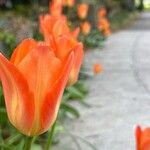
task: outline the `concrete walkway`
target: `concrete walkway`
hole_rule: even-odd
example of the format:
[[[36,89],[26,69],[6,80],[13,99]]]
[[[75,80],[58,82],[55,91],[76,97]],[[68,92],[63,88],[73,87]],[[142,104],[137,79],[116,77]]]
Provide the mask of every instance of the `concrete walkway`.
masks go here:
[[[135,141],[134,140],[134,129],[135,125],[139,124],[143,126],[150,126],[150,13],[143,13],[138,21],[131,27],[118,33],[114,33],[106,42],[104,48],[101,50],[98,49],[94,51],[88,52],[85,57],[85,64],[90,73],[93,63],[101,63],[104,68],[104,72],[94,77],[94,79],[89,79],[87,82],[90,92],[87,98],[88,103],[92,104],[90,108],[76,104],[81,113],[81,117],[76,120],[67,120],[66,127],[72,134],[82,137],[77,140],[80,144],[77,149],[78,144],[73,139],[71,142],[69,136],[62,135],[62,139],[60,143],[60,147],[57,147],[56,150],[63,150],[63,146],[65,150],[91,150],[93,149],[83,142],[86,142],[81,139],[82,138],[90,142],[96,147],[95,150],[134,150]]]

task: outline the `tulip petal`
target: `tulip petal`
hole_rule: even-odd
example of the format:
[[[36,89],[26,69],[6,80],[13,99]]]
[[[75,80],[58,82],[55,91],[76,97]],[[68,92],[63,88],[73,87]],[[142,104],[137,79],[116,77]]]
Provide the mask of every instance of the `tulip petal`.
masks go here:
[[[52,28],[56,20],[56,18],[55,18],[50,15],[46,15],[44,16],[40,16],[40,21],[41,31],[44,35],[44,31],[45,32],[51,33],[52,32]]]
[[[140,146],[141,149],[139,150],[149,150],[150,148],[150,128],[145,128],[141,136],[141,142],[140,140],[141,144],[140,142],[141,148]]]
[[[62,11],[62,0],[53,0],[51,4],[50,2],[50,14],[55,17],[59,17],[61,15]]]
[[[46,15],[44,16],[40,16],[40,30],[43,35],[45,40],[48,41],[49,41],[49,37],[55,36],[56,37],[63,33],[65,32],[63,31],[68,32],[69,28],[68,30],[66,26],[65,27],[65,22],[67,22],[67,20],[65,16],[63,16],[63,15],[58,18],[54,17],[50,15]]]
[[[6,107],[8,114],[8,116],[12,124],[22,132],[26,134],[28,134],[28,131],[31,127],[33,122],[34,116],[34,106],[33,95],[29,90],[28,85],[25,78],[24,77],[16,67],[11,63],[1,54],[0,55],[0,79],[1,79],[4,92]]]
[[[50,86],[51,88],[60,75],[61,72],[63,68],[62,63],[58,58],[56,58],[53,52],[49,50],[49,49],[44,43],[40,44],[42,43],[38,44],[36,48],[29,53],[19,65],[18,68],[27,79],[28,85],[29,85],[29,89],[34,93],[35,105],[35,113],[34,128],[31,129],[30,134],[31,135],[36,135],[41,129],[40,112],[41,114],[41,106],[43,102],[45,95],[49,92]]]
[[[82,43],[80,43],[73,49],[74,51],[74,60],[75,60],[71,71],[70,76],[68,83],[68,85],[73,85],[78,79],[79,72],[81,67],[82,62],[84,53],[83,51],[83,47]]]
[[[37,42],[35,40],[31,39],[26,39],[22,41],[20,45],[16,48],[11,57],[10,61],[16,66],[19,64],[28,53],[30,51],[37,45]]]
[[[68,26],[67,23],[66,19],[59,19],[55,24],[53,27],[53,35],[56,37],[61,36],[63,34],[69,34],[70,31]]]
[[[59,78],[58,78],[48,94],[46,95],[45,100],[44,102],[43,100],[41,115],[41,119],[43,131],[48,129],[54,122],[56,119],[56,118],[60,104],[63,92],[69,77],[70,71],[71,70],[74,59],[74,56],[73,51],[65,61],[64,67],[62,72],[61,73]]]
[[[77,44],[77,41],[72,38],[69,36],[64,35],[60,37],[56,40],[56,44],[57,48],[55,52],[56,56],[62,60],[65,59],[66,55],[67,57],[68,55],[74,48]]]
[[[136,150],[140,150],[140,146],[141,136],[142,132],[140,126],[137,126],[136,129],[135,133],[136,139]]]
[[[80,28],[78,27],[74,29],[71,33],[74,38],[77,39],[78,36],[80,32]]]
[[[83,56],[83,45],[81,43],[77,43],[77,41],[73,39],[68,36],[60,36],[62,37],[58,38],[56,42],[57,48],[55,52],[56,56],[62,60],[64,60],[68,54],[69,52],[73,50],[74,52],[74,60],[75,60],[72,68],[68,82],[68,85],[72,85],[73,84],[77,81],[78,77],[78,76],[82,62]]]
[[[44,94],[46,88],[50,86],[51,87],[57,78],[62,66],[61,61],[57,58],[56,58],[54,53],[53,52],[49,50],[48,46],[44,45],[44,43],[41,43],[37,45],[37,47],[29,53],[19,65],[18,67],[19,69],[26,78],[28,78],[28,84],[31,90],[35,90],[37,89],[37,86],[41,88],[39,89],[42,90]],[[34,93],[38,93],[35,91],[34,91]],[[43,85],[38,85],[40,84],[42,84]],[[47,84],[48,83],[50,84]]]

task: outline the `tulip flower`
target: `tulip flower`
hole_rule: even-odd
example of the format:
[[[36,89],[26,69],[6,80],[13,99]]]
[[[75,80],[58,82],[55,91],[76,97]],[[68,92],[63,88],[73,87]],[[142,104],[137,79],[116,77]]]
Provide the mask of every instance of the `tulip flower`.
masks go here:
[[[108,18],[101,18],[99,21],[99,22],[98,26],[99,30],[104,30],[110,27],[110,25],[107,19]]]
[[[103,32],[105,36],[107,36],[111,35],[111,31],[108,27],[108,29],[105,29],[104,32]]]
[[[44,34],[48,33],[46,32],[51,33],[55,24],[58,20],[61,20],[62,22],[62,24],[67,24],[67,20],[66,16],[62,15],[62,0],[53,0],[51,4],[50,2],[50,14],[42,15],[41,14],[39,18],[40,20],[40,32]]]
[[[52,3],[50,5],[50,14],[53,16],[57,17],[61,16],[62,12],[62,8],[63,2],[62,0],[52,0]]]
[[[98,29],[103,32],[105,36],[107,36],[111,34],[110,24],[107,18],[104,17],[100,19],[98,23]]]
[[[89,22],[85,21],[85,22],[81,24],[81,28],[84,35],[88,35],[90,33],[91,29],[91,24]]]
[[[50,14],[45,15],[41,15],[40,18],[40,31],[43,35],[46,42],[48,40],[47,37],[51,38],[55,37],[55,38],[60,36],[64,34],[72,35],[74,38],[78,38],[77,37],[80,31],[79,28],[77,28],[72,31],[70,31],[67,20],[66,16],[62,15],[60,10],[53,6],[57,5],[60,6],[62,3],[62,1],[58,0],[59,3],[55,3],[58,1],[55,2],[54,0],[50,5]],[[59,10],[59,12],[57,13],[53,13],[56,11]],[[58,15],[55,15],[56,14]]]
[[[73,36],[76,40],[80,31],[78,27],[72,31],[71,32],[68,26],[66,18],[64,17],[57,19],[56,19],[49,15],[44,15],[46,16],[40,16],[40,30],[44,37],[45,41],[48,41],[50,37],[51,38],[56,38],[64,34]]]
[[[93,65],[93,70],[94,74],[96,74],[100,73],[103,69],[101,65],[97,63]]]
[[[68,85],[72,85],[73,84],[77,81],[79,72],[81,65],[83,57],[83,47],[81,43],[77,42],[77,37],[79,33],[79,28],[77,28],[73,31],[70,31],[70,30],[67,24],[67,20],[66,19],[61,17],[57,19],[50,15],[40,16],[40,26],[41,32],[44,36],[45,42],[51,47],[49,48],[53,47],[52,50],[56,55],[59,54],[58,57],[61,59],[65,59],[65,58],[70,52],[72,49],[74,52],[74,56],[75,54],[74,60],[75,60],[72,68],[68,82]]]
[[[150,126],[149,128],[145,128],[143,131],[140,126],[137,126],[136,129],[136,150],[149,150],[150,148]]]
[[[98,19],[99,19],[106,16],[107,15],[107,11],[105,7],[101,7],[98,12]]]
[[[0,79],[2,83],[4,94],[6,106],[7,113],[10,121],[19,131],[26,135],[31,136],[42,134],[46,131],[52,126],[56,119],[61,99],[64,89],[68,80],[74,59],[74,52],[70,51],[63,61],[56,56],[44,43],[38,43],[31,39],[26,39],[17,47],[11,57],[10,61],[5,58],[1,53],[0,56]]]
[[[85,3],[81,3],[83,4],[79,4],[77,7],[77,13],[80,19],[85,19],[88,13],[89,5]]]
[[[79,73],[83,58],[83,44],[79,42],[77,42],[73,37],[66,35],[62,35],[64,36],[60,36],[60,37],[55,39],[55,41],[51,40],[50,39],[49,44],[52,48],[52,49],[57,57],[61,60],[63,61],[68,55],[72,50],[74,53],[74,61],[71,72],[70,73],[69,79],[68,81],[68,85],[73,85],[77,81]]]
[[[63,4],[64,6],[73,7],[75,3],[75,0],[63,0]]]

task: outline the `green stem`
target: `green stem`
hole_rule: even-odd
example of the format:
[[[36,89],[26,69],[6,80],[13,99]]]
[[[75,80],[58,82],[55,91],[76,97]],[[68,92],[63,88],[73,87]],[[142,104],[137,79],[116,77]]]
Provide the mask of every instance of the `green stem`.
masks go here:
[[[50,132],[49,133],[47,142],[44,150],[50,150],[51,148],[53,138],[54,132],[56,126],[56,122],[55,122],[52,127]]]
[[[31,150],[32,142],[33,144],[34,137],[26,137],[25,140],[24,150]]]
[[[2,130],[0,126],[0,139],[1,143],[0,144],[4,144],[3,136],[2,135]],[[3,146],[1,149],[2,150],[4,150]]]

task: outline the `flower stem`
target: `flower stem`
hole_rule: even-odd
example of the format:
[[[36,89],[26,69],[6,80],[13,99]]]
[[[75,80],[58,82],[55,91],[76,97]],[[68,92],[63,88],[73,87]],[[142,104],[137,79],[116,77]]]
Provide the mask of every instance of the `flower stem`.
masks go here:
[[[54,132],[56,126],[56,122],[55,122],[52,127],[50,132],[49,133],[47,142],[44,150],[50,150],[51,148],[53,138]]]
[[[31,150],[31,147],[33,142],[35,138],[33,137],[26,137],[25,140],[24,150]]]

